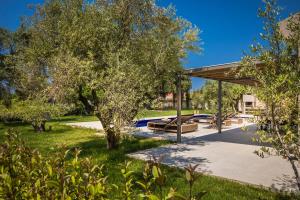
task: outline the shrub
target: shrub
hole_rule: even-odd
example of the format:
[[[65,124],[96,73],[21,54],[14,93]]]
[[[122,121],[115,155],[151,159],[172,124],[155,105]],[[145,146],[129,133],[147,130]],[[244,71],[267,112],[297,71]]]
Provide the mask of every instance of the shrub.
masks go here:
[[[0,105],[0,118],[4,120],[7,119],[12,119],[16,118],[21,120],[24,122],[29,123],[33,126],[34,130],[38,132],[42,132],[45,131],[45,126],[46,122],[50,120],[53,117],[57,117],[62,115],[66,113],[68,109],[67,106],[59,104],[48,103],[42,100],[24,100],[22,101],[15,101],[10,108],[6,108],[6,107]]]
[[[108,191],[106,179],[102,172],[102,166],[93,165],[89,159],[78,160],[78,156],[81,150],[75,149],[72,157],[70,151],[65,148],[61,148],[55,155],[45,159],[37,150],[33,150],[27,147],[20,139],[18,134],[13,132],[9,132],[5,143],[0,146],[0,197],[6,199],[105,199]]]

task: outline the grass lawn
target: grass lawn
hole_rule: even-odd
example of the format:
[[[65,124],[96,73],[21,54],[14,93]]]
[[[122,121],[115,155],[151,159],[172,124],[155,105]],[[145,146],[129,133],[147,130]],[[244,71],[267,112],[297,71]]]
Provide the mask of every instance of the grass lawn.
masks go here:
[[[177,111],[175,109],[172,109],[168,110],[145,110],[140,112],[137,116],[138,119],[143,118],[154,117],[169,116],[173,116],[177,114]],[[180,112],[184,115],[185,114],[193,114],[194,112],[194,110],[190,109],[184,109]]]
[[[125,160],[133,160],[131,168],[139,173],[136,175],[141,175],[144,163],[143,161],[130,159],[125,154],[169,143],[166,141],[160,141],[151,139],[131,138],[124,141],[120,146],[118,150],[112,150],[108,151],[106,148],[106,140],[94,130],[87,129],[73,128],[63,125],[64,122],[71,121],[80,121],[83,119],[72,116],[70,117],[65,117],[60,120],[53,121],[46,124],[52,126],[52,131],[40,134],[34,133],[30,125],[16,124],[6,124],[0,123],[0,141],[3,141],[5,131],[9,128],[13,128],[21,132],[22,136],[29,146],[39,149],[43,155],[52,154],[56,149],[57,145],[64,143],[69,147],[80,147],[82,150],[81,157],[91,157],[93,161],[98,164],[105,164],[105,173],[109,174],[109,182],[114,183],[121,184],[122,178],[121,180],[120,164],[123,164]],[[204,190],[208,192],[203,199],[223,200],[226,199],[277,199],[293,199],[292,197],[284,196],[278,193],[274,193],[270,191],[246,185],[223,179],[204,175],[196,183],[194,188],[195,192]],[[175,188],[181,193],[187,195],[187,185],[184,176],[185,175],[183,171],[178,169],[164,166],[163,168],[168,178],[168,186],[171,186]],[[115,193],[111,194],[113,200],[118,194]]]

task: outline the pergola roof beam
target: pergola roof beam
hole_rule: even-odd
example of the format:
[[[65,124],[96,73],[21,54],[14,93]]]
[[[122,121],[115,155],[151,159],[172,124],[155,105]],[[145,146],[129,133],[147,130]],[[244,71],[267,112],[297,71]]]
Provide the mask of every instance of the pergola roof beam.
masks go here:
[[[192,77],[197,77],[216,80],[221,81],[239,84],[252,86],[257,85],[257,81],[255,79],[247,77],[239,77],[238,74],[241,67],[241,62],[231,62],[233,63],[229,63],[218,65],[206,66],[189,69],[185,70],[184,74],[185,74]],[[260,67],[263,64],[260,62],[255,62],[256,66]]]

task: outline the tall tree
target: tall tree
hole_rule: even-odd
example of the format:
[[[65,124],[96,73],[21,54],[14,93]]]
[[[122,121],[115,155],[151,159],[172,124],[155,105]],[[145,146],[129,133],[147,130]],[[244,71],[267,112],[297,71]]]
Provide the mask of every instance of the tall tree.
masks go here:
[[[175,15],[175,11],[173,7],[164,8],[158,7],[153,0],[116,0],[112,1],[104,0],[99,0],[92,3],[87,1],[77,0],[47,0],[43,6],[37,7],[35,14],[31,19],[28,30],[34,39],[25,50],[23,54],[30,61],[25,61],[30,69],[44,69],[48,78],[47,94],[57,101],[65,101],[75,94],[90,107],[102,123],[107,139],[107,148],[116,148],[120,138],[121,128],[130,123],[140,109],[159,96],[162,85],[172,82],[172,78],[182,70],[181,59],[185,57],[188,50],[197,50],[195,43],[198,39],[198,30],[185,20]]]
[[[11,85],[11,75],[10,70],[6,63],[5,62],[6,57],[10,54],[13,53],[13,49],[12,34],[11,32],[3,28],[0,28],[0,101],[8,108],[11,104],[11,91],[10,93]]]
[[[218,85],[216,81],[209,80],[205,82],[205,84],[198,90],[193,92],[192,96],[192,100],[193,104],[197,107],[202,107],[200,108],[205,109],[207,108],[213,111],[216,111],[217,105],[217,100],[218,96],[217,93],[218,89]],[[243,100],[242,99],[243,94],[245,94],[248,90],[249,92],[249,88],[240,85],[229,83],[224,82],[222,88],[222,93],[223,99],[222,97],[223,112],[227,113],[230,112],[238,112],[238,107],[239,101]]]
[[[257,153],[262,156],[266,153],[271,153],[274,149],[277,154],[281,155],[290,162],[295,174],[299,189],[300,185],[299,173],[296,166],[300,158],[300,136],[297,130],[299,123],[297,103],[297,97],[300,91],[300,58],[298,57],[300,32],[300,15],[299,13],[289,19],[287,29],[290,33],[289,37],[284,38],[280,30],[279,16],[280,10],[277,6],[276,1],[272,0],[265,1],[265,8],[259,10],[259,16],[264,20],[264,33],[260,34],[263,41],[263,45],[259,44],[252,45],[252,53],[243,59],[244,66],[241,74],[246,76],[255,77],[259,83],[254,89],[259,99],[266,103],[266,111],[261,113],[261,117],[256,123],[263,125],[270,121],[270,127],[263,130],[258,131],[259,139],[262,143],[272,145],[273,149],[265,147],[261,149],[262,151]],[[264,63],[264,67],[257,67],[254,62],[258,60]]]

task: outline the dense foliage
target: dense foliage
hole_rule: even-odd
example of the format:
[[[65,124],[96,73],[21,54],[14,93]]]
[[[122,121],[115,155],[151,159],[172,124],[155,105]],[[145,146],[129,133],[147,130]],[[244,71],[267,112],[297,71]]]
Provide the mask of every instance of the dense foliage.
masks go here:
[[[57,117],[66,113],[71,106],[71,105],[66,106],[55,102],[54,98],[48,95],[45,89],[51,81],[46,71],[42,69],[34,62],[30,60],[30,56],[25,54],[27,48],[31,39],[32,39],[23,23],[14,33],[0,27],[0,120],[4,121],[19,120],[31,124],[36,132],[41,132],[46,130],[45,123],[53,117]]]
[[[8,30],[1,28],[0,29],[0,100],[4,106],[9,107],[11,103],[11,99],[10,88],[11,84],[10,79],[11,79],[11,75],[10,71],[8,67],[5,63],[5,61],[7,53],[11,53],[12,49],[12,44],[11,42],[12,38],[12,34]]]
[[[32,100],[20,100],[13,102],[13,104],[8,108],[7,109],[4,105],[0,105],[0,118],[4,121],[8,121],[14,119],[18,120],[22,120],[24,122],[29,123],[33,126],[34,130],[38,132],[42,132],[46,130],[45,126],[46,122],[55,117],[58,117],[64,114],[68,111],[68,106],[59,104],[51,103],[40,100],[34,100],[30,99]]]
[[[78,100],[85,106],[86,110],[95,114],[101,122],[107,137],[107,148],[114,148],[118,146],[122,127],[129,124],[137,114],[139,110],[151,105],[152,101],[156,99],[167,91],[171,91],[178,73],[182,71],[181,59],[185,58],[188,50],[197,51],[198,29],[185,20],[177,16],[173,7],[164,8],[157,6],[153,0],[98,0],[93,2],[78,0],[48,0],[42,5],[36,7],[34,15],[26,20],[22,25],[23,35],[27,35],[28,41],[18,48],[6,61],[19,72],[19,81],[15,85],[18,91],[26,91],[25,99],[29,96],[43,95],[62,103],[73,103]]]
[[[205,83],[199,90],[193,91],[192,96],[192,102],[195,109],[203,109],[203,110],[207,109],[216,112],[217,108],[218,90],[218,83],[219,82],[210,80],[205,82]],[[235,84],[223,82],[222,85],[222,108],[224,113],[234,112],[234,113],[238,112],[238,104],[242,99],[243,94],[248,93],[246,92],[250,89],[244,86]]]
[[[300,121],[299,117],[300,101],[299,97],[300,91],[300,55],[299,51],[300,31],[300,17],[299,13],[291,17],[287,21],[287,25],[284,30],[280,28],[278,17],[280,10],[277,6],[275,1],[265,1],[265,9],[261,9],[259,12],[260,17],[264,20],[264,28],[265,32],[260,34],[263,41],[263,45],[259,44],[252,45],[252,53],[243,59],[244,66],[241,73],[242,76],[255,77],[258,83],[254,90],[258,98],[266,104],[265,110],[259,114],[260,117],[256,120],[262,129],[257,132],[260,137],[260,141],[264,144],[270,145],[275,149],[277,153],[288,159],[292,166],[300,189],[300,179],[298,170],[296,166],[300,159]],[[272,148],[264,147],[262,152],[257,152],[262,156],[266,153],[272,153]],[[283,32],[290,33],[284,37]]]
[[[149,199],[153,200],[164,199],[181,199],[183,200],[200,199],[206,192],[201,192],[197,194],[192,194],[192,187],[199,175],[195,173],[196,166],[188,166],[186,169],[186,176],[187,182],[190,187],[190,194],[187,198],[179,194],[172,188],[166,188],[166,176],[160,166],[159,160],[155,159],[146,163],[141,180],[137,180],[136,176],[137,172],[129,170],[130,162],[125,162],[125,165],[121,166],[121,170],[124,181],[124,185],[117,185],[107,182],[107,174],[104,173],[104,165],[95,165],[89,158],[79,159],[80,150],[77,148],[69,150],[63,147],[58,150],[55,154],[44,158],[38,151],[27,147],[17,133],[10,131],[7,135],[4,143],[0,145],[0,198],[7,199],[110,199],[109,193],[119,193],[119,199]],[[159,191],[158,196],[156,191]]]

